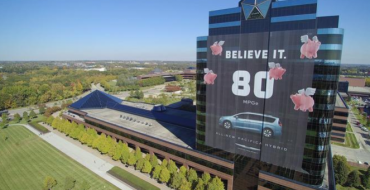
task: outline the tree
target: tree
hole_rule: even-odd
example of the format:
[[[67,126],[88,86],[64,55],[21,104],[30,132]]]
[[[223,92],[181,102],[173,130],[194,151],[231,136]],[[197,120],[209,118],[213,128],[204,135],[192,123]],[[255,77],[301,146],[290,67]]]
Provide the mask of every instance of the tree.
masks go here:
[[[208,185],[209,181],[210,183],[211,177],[209,173],[203,173],[202,176],[202,180],[204,183],[204,185]]]
[[[176,81],[181,82],[183,79],[184,78],[180,75],[175,75]]]
[[[45,112],[45,107],[46,106],[42,105],[40,106],[39,107],[39,114],[44,114]]]
[[[44,183],[43,188],[45,190],[50,190],[55,186],[57,185],[57,181],[52,177],[48,176],[44,179]]]
[[[153,168],[151,164],[148,160],[145,160],[144,165],[141,171],[144,173],[150,173],[151,172]]]
[[[181,183],[180,187],[177,189],[182,190],[192,190],[192,184],[185,179],[187,178],[184,178]]]
[[[336,162],[336,167],[334,168],[334,172],[335,182],[336,180],[337,184],[344,185],[346,183],[347,179],[347,178],[349,171],[347,164],[347,162],[343,162],[343,160],[340,160],[337,164]]]
[[[113,157],[116,152],[117,147],[118,145],[115,139],[113,138],[111,138],[110,141],[110,148],[108,152],[108,155],[113,158]]]
[[[119,141],[115,148],[115,151],[114,151],[112,159],[116,161],[120,159],[122,155],[123,144],[122,141]]]
[[[142,157],[142,153],[140,147],[137,146],[135,152],[135,156],[137,160],[144,158]]]
[[[60,124],[60,119],[58,118],[54,118],[56,119],[53,119],[52,125],[53,129],[57,129]]]
[[[134,151],[130,153],[129,156],[127,163],[128,165],[133,166],[136,164],[137,160],[135,156],[135,152]]]
[[[150,154],[146,154],[144,158],[146,162],[147,161],[150,161],[151,157],[151,155]]]
[[[190,183],[194,184],[193,183],[197,182],[198,178],[198,174],[197,173],[194,169],[190,168],[192,169],[188,170],[187,175],[187,179]]]
[[[46,122],[48,125],[52,125],[53,121],[54,121],[54,117],[52,116],[51,116],[47,118]]]
[[[159,179],[159,178],[162,168],[161,166],[157,165],[156,167],[155,165],[153,172],[152,173],[152,177],[155,179]]]
[[[183,180],[184,178],[185,180],[185,176],[180,173],[175,172],[172,176],[170,182],[169,186],[174,189],[178,189],[180,187]]]
[[[128,161],[130,153],[130,151],[128,147],[128,144],[124,143],[122,147],[122,151],[121,155],[122,155],[120,159],[121,159],[122,163],[126,164]]]
[[[2,122],[4,125],[8,123],[8,117],[6,113],[3,113],[2,116]]]
[[[135,169],[141,171],[144,165],[145,160],[142,158],[140,159],[138,159],[136,165],[135,164]]]
[[[168,164],[168,163],[167,159],[163,159],[162,164],[161,163],[162,168],[166,168]]]
[[[68,176],[68,177],[65,178],[65,182],[64,189],[66,190],[70,190],[74,188],[76,181],[74,178]]]
[[[98,145],[98,149],[101,153],[106,154],[108,150],[106,148],[107,137],[106,136],[103,132],[100,136]]]
[[[84,180],[81,186],[81,190],[89,190],[91,187],[89,183]]]
[[[365,188],[370,189],[370,167],[369,167],[366,172],[362,175],[362,183]]]
[[[163,168],[161,171],[161,172],[159,176],[159,181],[163,183],[168,183],[168,182],[170,178],[170,173],[167,168]]]
[[[202,179],[200,179],[202,178],[198,179],[198,182],[194,189],[195,190],[205,190],[205,185]]]
[[[33,119],[37,117],[36,113],[33,111],[35,110],[31,110],[30,115],[29,114],[30,119]]]
[[[187,168],[185,166],[181,166],[179,170],[179,171],[182,175],[186,176],[187,172]]]
[[[23,120],[27,122],[29,121],[29,117],[27,112],[25,111],[23,114]]]
[[[361,183],[359,173],[357,170],[352,171],[348,176],[347,183],[348,186],[353,187],[359,187]]]
[[[207,190],[217,190],[217,188],[216,184],[209,182],[206,187],[207,187]]]
[[[210,183],[214,185],[212,186],[214,186],[216,190],[223,190],[225,189],[224,184],[219,177],[216,176],[216,177],[212,179]]]
[[[153,167],[156,167],[158,164],[158,159],[155,154],[152,154],[150,157],[150,162]]]
[[[21,119],[21,117],[17,112],[14,116],[14,122],[19,123]]]
[[[178,169],[174,161],[170,160],[167,166],[167,168],[172,175],[173,173],[177,172]]]

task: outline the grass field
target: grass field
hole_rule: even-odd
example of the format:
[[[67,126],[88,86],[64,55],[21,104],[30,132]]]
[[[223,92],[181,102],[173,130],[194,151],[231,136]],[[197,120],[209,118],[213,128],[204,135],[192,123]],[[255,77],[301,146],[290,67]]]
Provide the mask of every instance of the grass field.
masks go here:
[[[130,173],[120,168],[115,166],[109,171],[107,172],[109,173],[122,181],[123,181],[133,187],[138,190],[160,190],[159,188]]]
[[[357,141],[356,136],[352,133],[346,133],[345,142],[344,144],[342,143],[333,142],[333,144],[340,146],[356,149],[359,149],[360,147],[358,142]]]
[[[114,186],[62,153],[25,128],[21,126],[11,126],[5,129],[0,129],[0,133],[5,133],[8,138],[5,142],[4,139],[0,139],[0,190],[41,190],[43,185],[44,177],[49,176],[54,177],[58,183],[56,187],[52,190],[60,190],[64,189],[64,181],[67,176],[73,177],[76,181],[75,190],[81,189],[81,184],[85,181],[91,185],[90,190],[99,190],[103,189],[112,190],[119,189]]]

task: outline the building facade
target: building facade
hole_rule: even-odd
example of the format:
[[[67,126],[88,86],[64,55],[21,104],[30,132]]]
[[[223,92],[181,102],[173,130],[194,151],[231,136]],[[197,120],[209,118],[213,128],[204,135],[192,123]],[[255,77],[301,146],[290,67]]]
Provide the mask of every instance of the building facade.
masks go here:
[[[330,139],[333,126],[343,38],[343,30],[338,28],[339,16],[327,17],[316,17],[317,0],[292,0],[282,1],[260,0],[246,0],[240,2],[238,7],[234,8],[210,12],[209,23],[209,36],[197,38],[197,60],[196,77],[197,89],[196,112],[192,109],[193,101],[184,99],[182,102],[168,106],[154,105],[124,101],[103,92],[95,91],[71,105],[68,113],[63,114],[63,118],[79,123],[127,143],[131,148],[140,147],[143,152],[157,155],[158,158],[174,160],[178,165],[184,165],[195,169],[200,172],[207,172],[222,179],[227,190],[284,189],[312,190],[325,188],[326,175],[330,179],[331,164]],[[232,135],[215,132],[220,136],[209,135],[216,130],[227,130],[241,118],[245,121],[258,123],[256,117],[260,120],[256,128],[269,125],[258,132],[238,132]],[[300,52],[301,41],[307,43],[321,43],[320,48],[311,57],[306,53]],[[294,97],[304,97],[315,102],[314,106],[304,108],[293,104]],[[228,142],[225,138],[235,139],[239,134],[246,134],[245,138],[238,139],[247,143]],[[274,68],[287,71],[272,77]],[[230,72],[234,72],[235,67],[239,70],[233,79],[228,79]],[[229,111],[221,119],[212,116],[225,111]],[[234,95],[226,99],[221,96],[232,92]],[[255,83],[246,85],[247,77]],[[278,86],[273,91],[269,91],[273,85]],[[251,113],[251,107],[257,112],[262,114]],[[254,147],[246,147],[248,143],[252,143]],[[228,86],[237,81],[239,85]],[[234,123],[230,123],[227,119],[234,119]],[[248,93],[257,97],[249,98]],[[257,65],[257,69],[248,65]],[[233,100],[244,100],[239,103]],[[234,96],[244,96],[239,99]],[[268,110],[283,110],[272,112]],[[277,139],[280,144],[276,146]]]
[[[309,0],[265,1],[250,1],[246,0],[239,2],[239,7],[209,12],[209,36],[197,37],[197,108],[196,149],[215,156],[232,161],[234,165],[234,174],[233,189],[292,189],[318,188],[323,185],[328,152],[330,148],[330,136],[332,128],[339,76],[344,31],[338,27],[339,21],[339,16],[317,17],[317,0]],[[210,45],[217,36],[240,35],[263,33],[268,33],[271,37],[274,32],[289,31],[301,31],[305,30],[314,31],[321,42],[321,46],[317,58],[313,59],[314,63],[312,82],[312,87],[317,90],[313,98],[315,102],[314,111],[309,113],[307,125],[301,127],[306,131],[301,171],[276,165],[243,155],[238,154],[216,147],[207,145],[207,130],[211,126],[207,126],[207,116],[211,110],[207,110],[210,95],[206,92],[213,87],[206,84],[205,76],[210,68]],[[296,184],[301,184],[302,188],[297,188]]]

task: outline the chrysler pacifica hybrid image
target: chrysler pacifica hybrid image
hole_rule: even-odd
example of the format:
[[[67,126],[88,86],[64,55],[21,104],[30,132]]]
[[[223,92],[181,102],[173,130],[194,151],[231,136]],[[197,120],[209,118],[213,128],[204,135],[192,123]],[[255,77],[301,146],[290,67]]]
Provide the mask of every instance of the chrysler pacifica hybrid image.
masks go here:
[[[250,132],[260,133],[261,134],[262,133],[264,137],[269,138],[276,137],[280,137],[282,134],[282,123],[281,123],[279,118],[268,115],[266,115],[255,113],[248,112],[244,113],[240,113],[232,116],[225,116],[221,117],[219,121],[219,125],[226,129],[238,129]]]

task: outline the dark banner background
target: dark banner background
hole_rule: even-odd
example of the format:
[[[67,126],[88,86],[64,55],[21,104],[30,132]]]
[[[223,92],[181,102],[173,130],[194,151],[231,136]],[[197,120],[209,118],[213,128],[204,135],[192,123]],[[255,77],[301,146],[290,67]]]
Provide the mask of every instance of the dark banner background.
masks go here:
[[[207,85],[207,100],[206,108],[207,112],[206,121],[206,145],[222,149],[226,151],[261,160],[276,165],[294,169],[300,169],[302,165],[304,146],[308,117],[308,112],[296,111],[290,96],[296,94],[298,90],[305,89],[312,86],[314,63],[312,60],[304,59],[300,59],[301,36],[305,35],[309,35],[311,39],[315,34],[315,30],[309,31],[293,31],[234,35],[212,36],[208,37],[208,48],[216,41],[225,41],[222,56],[218,56],[212,55],[212,51],[208,49],[207,64],[208,68],[218,75],[214,85]],[[258,114],[264,114],[279,118],[282,124],[282,135],[278,137],[268,138],[264,137],[261,133],[252,132],[238,129],[226,129],[219,125],[220,118],[224,116],[231,116],[245,112],[252,112]],[[283,68],[287,70],[282,80],[274,80],[273,94],[271,98],[263,99],[256,97],[254,93],[254,88],[259,88],[263,91],[266,91],[266,84],[267,80],[262,80],[262,86],[254,86],[256,73],[262,71],[269,72],[268,62],[280,63]],[[232,92],[233,78],[234,72],[242,70],[250,72],[250,92],[248,96],[237,96]],[[227,50],[233,51],[238,50],[269,50],[269,59],[262,59],[262,55],[259,59],[226,59],[225,56]],[[285,59],[273,59],[273,50],[284,49],[285,51],[284,55]],[[261,117],[261,129],[263,124],[264,117]],[[253,103],[243,103],[248,101]]]

